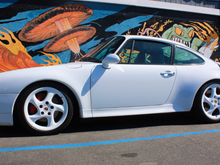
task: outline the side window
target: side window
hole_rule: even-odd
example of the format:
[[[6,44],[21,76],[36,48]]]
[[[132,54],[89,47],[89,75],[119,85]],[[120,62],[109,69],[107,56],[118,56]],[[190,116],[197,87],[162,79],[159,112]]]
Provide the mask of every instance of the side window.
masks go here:
[[[174,64],[178,65],[193,64],[202,64],[204,62],[203,59],[202,59],[196,55],[186,50],[176,47],[175,50]]]
[[[104,45],[99,46],[97,50],[98,51],[96,51],[90,55],[92,56],[90,57],[93,57],[100,60],[104,59],[105,57],[111,53],[114,53],[117,49],[122,43],[125,39],[124,37],[117,37],[115,38],[109,42],[107,42],[107,44],[103,46]]]
[[[155,42],[146,41],[140,40],[136,40],[138,41],[130,41],[126,43],[124,47],[120,50],[118,54],[121,60],[120,63],[140,64],[168,64],[170,63],[171,51],[171,46],[169,45],[159,43]],[[131,52],[132,50],[132,54]]]
[[[120,63],[129,63],[130,56],[132,48],[133,41],[128,41],[130,42],[127,42],[123,48],[122,48],[118,54],[120,58]]]

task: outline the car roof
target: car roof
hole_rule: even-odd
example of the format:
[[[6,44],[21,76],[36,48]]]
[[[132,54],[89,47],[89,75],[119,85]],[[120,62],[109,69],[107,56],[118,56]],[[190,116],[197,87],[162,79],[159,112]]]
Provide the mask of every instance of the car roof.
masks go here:
[[[182,43],[166,39],[162,38],[153,37],[147,36],[130,35],[120,35],[126,37],[126,39],[139,39],[151,41],[163,42],[164,43],[176,45],[182,46],[186,48],[190,48],[188,47]]]
[[[151,41],[161,42],[166,44],[170,44],[182,47],[185,49],[190,51],[202,57],[204,57],[202,53],[195,50],[189,47],[182,43],[166,39],[162,38],[147,36],[130,35],[129,35],[119,35],[125,37],[127,39],[137,39]]]

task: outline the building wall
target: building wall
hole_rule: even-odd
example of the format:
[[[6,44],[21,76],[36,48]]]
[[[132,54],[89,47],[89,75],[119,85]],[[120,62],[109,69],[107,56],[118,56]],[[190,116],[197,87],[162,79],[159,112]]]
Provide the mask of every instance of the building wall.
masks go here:
[[[146,35],[154,37],[159,37],[169,39],[174,39],[178,42],[181,42],[194,49],[202,53],[207,57],[216,61],[220,61],[219,36],[220,25],[219,20],[219,16],[215,16],[209,15],[158,9],[143,7],[103,3],[81,1],[59,0],[40,0],[36,1],[22,0],[2,0],[0,4],[0,72],[32,67],[55,65],[76,60],[90,51],[96,46],[110,37],[117,35]]]
[[[153,0],[156,1],[166,2],[173,3],[182,4],[196,6],[211,8],[219,9],[219,2],[220,0]]]

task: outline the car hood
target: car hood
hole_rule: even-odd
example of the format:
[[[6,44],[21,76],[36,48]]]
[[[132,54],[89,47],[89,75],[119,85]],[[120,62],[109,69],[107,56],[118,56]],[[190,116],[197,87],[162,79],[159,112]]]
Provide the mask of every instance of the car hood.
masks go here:
[[[88,78],[90,74],[93,67],[97,65],[101,65],[100,63],[86,62],[75,62],[73,63],[63,64],[51,66],[37,67],[22,69],[16,70],[0,73],[0,93],[19,93],[22,89],[30,84],[40,81],[56,81],[64,84],[69,81],[72,82],[73,80],[86,81],[81,79],[86,79]]]
[[[75,69],[80,68],[85,65],[92,65],[97,64],[101,64],[101,63],[87,62],[73,62],[65,64],[66,66],[67,67],[71,69]]]

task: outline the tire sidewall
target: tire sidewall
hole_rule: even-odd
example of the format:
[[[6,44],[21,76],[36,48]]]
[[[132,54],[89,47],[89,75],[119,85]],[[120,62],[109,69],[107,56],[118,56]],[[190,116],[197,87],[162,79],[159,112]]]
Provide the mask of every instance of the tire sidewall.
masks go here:
[[[204,93],[206,92],[208,87],[212,85],[216,84],[220,85],[220,83],[215,81],[211,82],[210,82],[202,86],[198,93],[197,94],[194,106],[193,107],[193,111],[195,116],[199,119],[206,122],[219,122],[220,120],[220,118],[210,118],[206,113],[203,107],[203,101],[202,103]]]
[[[18,119],[25,128],[26,129],[30,132],[36,135],[45,135],[56,134],[58,133],[67,127],[71,121],[71,120],[73,116],[73,105],[70,98],[71,98],[71,95],[69,91],[60,85],[59,85],[55,83],[47,83],[42,82],[37,84],[36,84],[24,90],[20,95],[18,99],[17,110]],[[28,121],[25,116],[25,106],[24,108],[25,102],[26,100],[31,93],[32,92],[37,89],[42,87],[51,87],[56,89],[62,93],[67,101],[68,105],[68,112],[66,118],[62,124],[56,128],[48,131],[40,130],[32,126]]]

